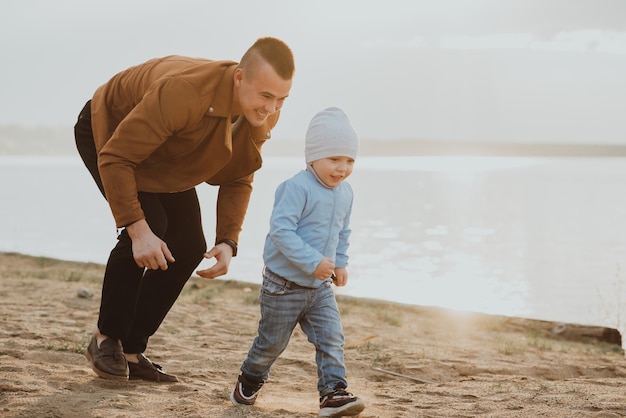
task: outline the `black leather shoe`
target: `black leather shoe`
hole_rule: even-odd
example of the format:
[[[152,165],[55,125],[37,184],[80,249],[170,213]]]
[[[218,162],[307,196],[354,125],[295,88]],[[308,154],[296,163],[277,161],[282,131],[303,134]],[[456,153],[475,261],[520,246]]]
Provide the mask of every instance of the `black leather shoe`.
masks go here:
[[[167,383],[178,382],[178,380],[176,376],[168,374],[163,371],[161,366],[152,362],[140,353],[138,355],[139,363],[128,362],[129,368],[129,378],[132,380],[143,380]]]
[[[120,342],[111,338],[106,338],[98,348],[96,337],[93,336],[85,352],[85,356],[91,363],[93,371],[99,376],[106,379],[117,380],[128,380],[129,376],[129,370]]]

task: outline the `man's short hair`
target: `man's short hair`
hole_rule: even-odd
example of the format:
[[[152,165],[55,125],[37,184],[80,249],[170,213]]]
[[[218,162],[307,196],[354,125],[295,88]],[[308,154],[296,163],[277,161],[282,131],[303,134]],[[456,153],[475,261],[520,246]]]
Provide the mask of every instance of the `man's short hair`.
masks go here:
[[[250,72],[254,72],[254,66],[259,58],[270,64],[279,76],[285,80],[291,80],[295,72],[295,66],[293,54],[290,48],[281,40],[271,37],[264,37],[258,39],[244,54],[238,66]]]

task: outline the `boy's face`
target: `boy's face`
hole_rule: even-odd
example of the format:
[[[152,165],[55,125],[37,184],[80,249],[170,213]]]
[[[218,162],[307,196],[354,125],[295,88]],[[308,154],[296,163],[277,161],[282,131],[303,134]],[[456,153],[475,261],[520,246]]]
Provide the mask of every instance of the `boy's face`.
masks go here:
[[[333,188],[337,186],[352,174],[353,168],[355,161],[353,158],[342,156],[334,156],[313,161],[311,164],[319,179],[327,186]]]

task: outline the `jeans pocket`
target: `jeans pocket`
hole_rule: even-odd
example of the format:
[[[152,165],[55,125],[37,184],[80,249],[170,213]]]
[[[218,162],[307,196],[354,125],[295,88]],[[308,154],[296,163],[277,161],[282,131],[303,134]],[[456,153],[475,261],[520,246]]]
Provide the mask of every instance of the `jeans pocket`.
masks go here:
[[[263,294],[270,295],[282,295],[286,293],[286,287],[284,284],[280,284],[268,278],[264,278],[261,290]]]

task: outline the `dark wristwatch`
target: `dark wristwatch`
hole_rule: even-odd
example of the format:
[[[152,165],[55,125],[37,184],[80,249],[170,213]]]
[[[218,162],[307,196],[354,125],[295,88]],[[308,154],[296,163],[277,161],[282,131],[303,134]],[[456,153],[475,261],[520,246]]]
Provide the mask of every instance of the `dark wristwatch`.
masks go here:
[[[228,239],[224,239],[217,242],[216,241],[216,245],[223,243],[224,243],[228,245],[232,248],[232,255],[234,258],[237,254],[238,247],[237,243],[232,240]]]

